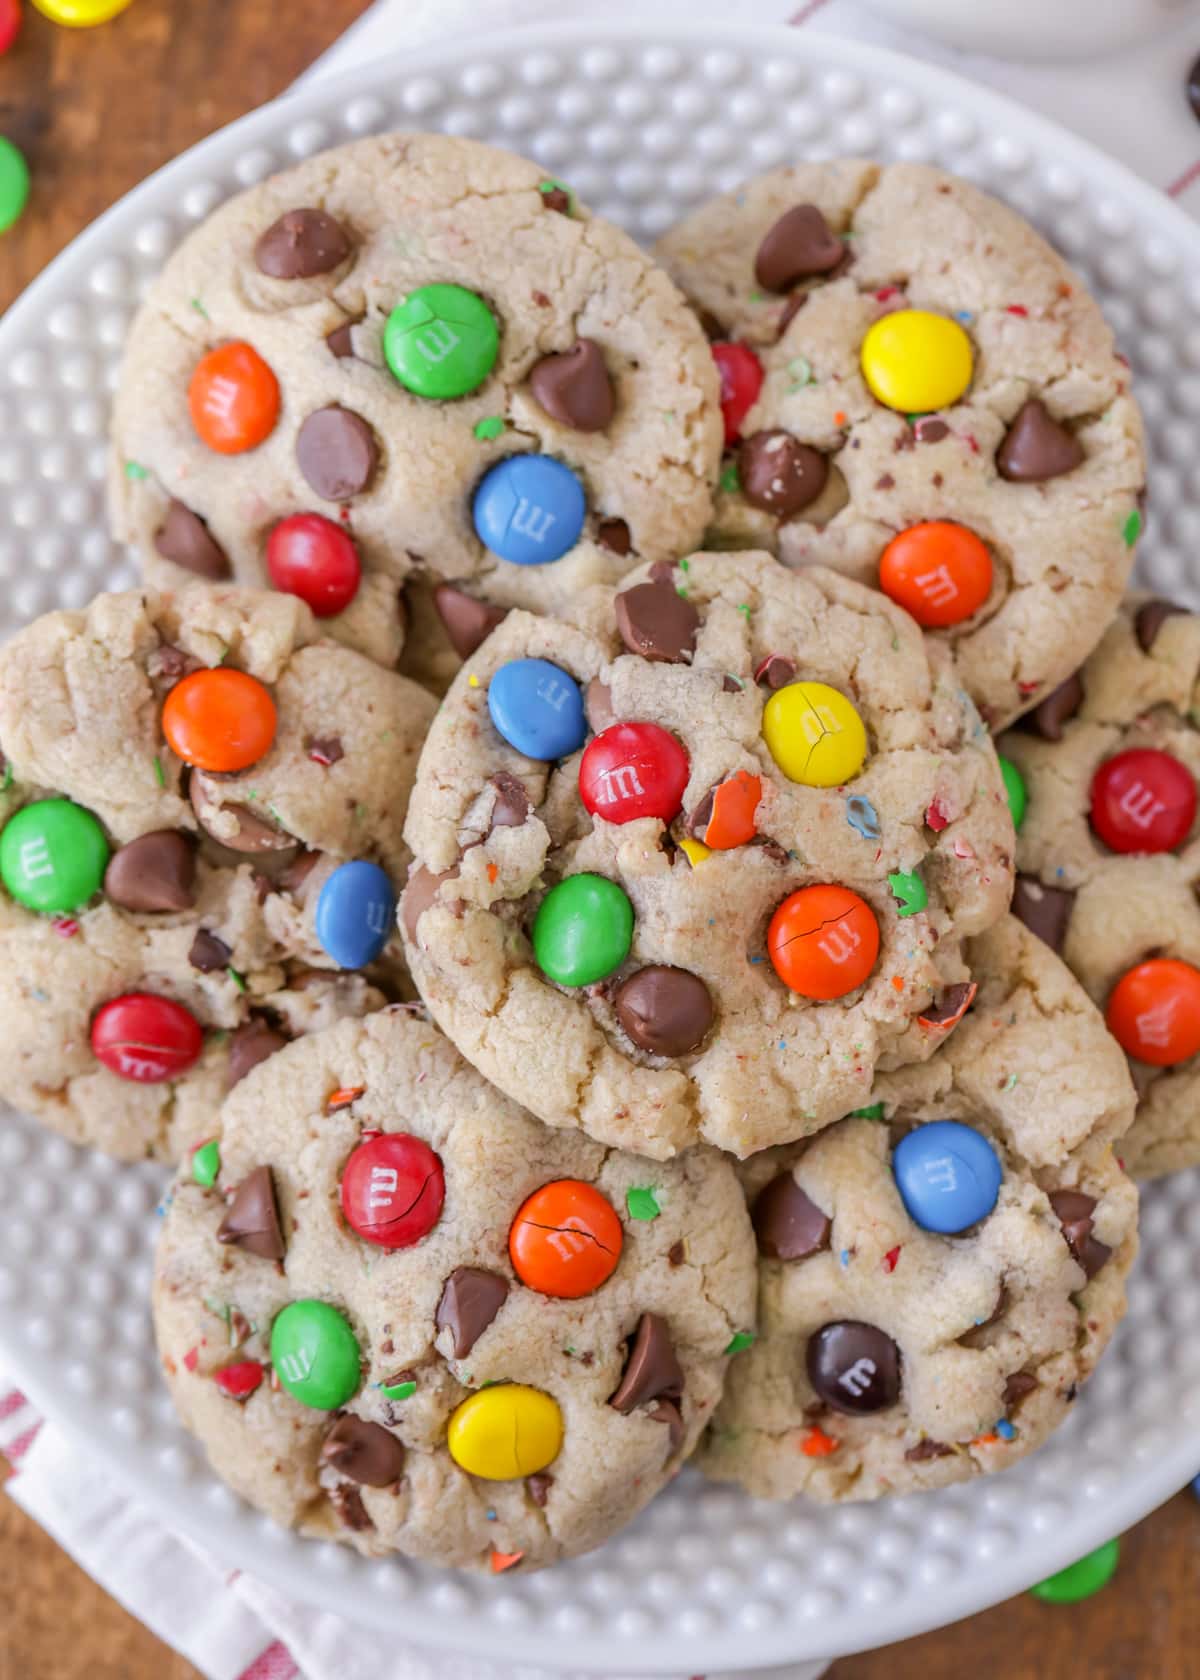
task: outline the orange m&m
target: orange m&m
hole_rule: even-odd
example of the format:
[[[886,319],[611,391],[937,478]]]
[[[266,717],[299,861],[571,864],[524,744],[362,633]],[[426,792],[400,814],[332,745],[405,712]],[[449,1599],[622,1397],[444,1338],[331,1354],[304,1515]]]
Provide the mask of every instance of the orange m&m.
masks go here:
[[[217,347],[201,358],[194,371],[188,393],[189,409],[193,425],[202,442],[215,452],[230,455],[246,452],[259,446],[275,428],[281,401],[278,382],[271,368],[246,341],[233,341]]]
[[[247,769],[263,758],[273,745],[276,727],[276,708],[270,693],[256,678],[237,670],[218,668],[197,671],[183,678],[169,693],[163,706],[162,727],[168,745],[181,761],[206,772],[225,773]]]
[[[880,589],[905,610],[924,628],[941,628],[961,623],[984,606],[992,586],[992,561],[983,540],[965,527],[950,521],[924,521],[901,532],[889,542],[880,559],[879,576]]]
[[[776,910],[768,927],[767,951],[777,975],[792,991],[819,1002],[836,999],[856,989],[869,977],[878,956],[880,939],[877,919],[868,904],[850,889],[832,883],[807,887],[791,894]]]
[[[1106,1013],[1107,1026],[1129,1057],[1157,1066],[1174,1066],[1200,1053],[1200,970],[1181,960],[1156,958],[1139,963],[1120,978],[1109,997]]]
[[[606,1282],[618,1264],[624,1238],[620,1221],[610,1202],[594,1186],[582,1181],[567,1179],[549,1182],[533,1193],[520,1207],[509,1232],[509,1253],[516,1274],[526,1286],[549,1297],[576,1298],[589,1294]]]

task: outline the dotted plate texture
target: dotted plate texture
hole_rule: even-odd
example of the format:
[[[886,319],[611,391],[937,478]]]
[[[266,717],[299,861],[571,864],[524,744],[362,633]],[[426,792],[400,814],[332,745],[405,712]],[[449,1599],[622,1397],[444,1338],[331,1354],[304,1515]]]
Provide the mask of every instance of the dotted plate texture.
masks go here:
[[[0,1132],[0,1359],[38,1405],[174,1526],[296,1596],[409,1639],[507,1661],[621,1673],[709,1673],[837,1655],[897,1640],[977,1611],[1028,1587],[1133,1523],[1200,1470],[1200,1208],[1191,1174],[1149,1191],[1129,1319],[1066,1426],[1044,1449],[1006,1474],[931,1494],[842,1509],[757,1503],[686,1472],[631,1529],[594,1555],[530,1578],[462,1576],[298,1539],[254,1513],[220,1485],[176,1420],[157,1369],[147,1304],[161,1175],[81,1152],[12,1114]],[[107,417],[122,341],[139,299],[175,245],[225,197],[327,146],[396,126],[485,138],[531,156],[647,243],[706,197],[787,159],[854,154],[938,162],[1000,195],[1044,229],[1095,289],[1135,370],[1153,454],[1149,530],[1139,562],[1143,582],[1200,607],[1200,472],[1194,456],[1200,401],[1200,228],[1116,163],[1032,114],[933,68],[831,38],[747,28],[628,30],[581,23],[408,54],[299,91],[218,133],[142,185],[70,246],[0,324],[0,631],[136,580],[134,564],[107,538],[102,497]]]

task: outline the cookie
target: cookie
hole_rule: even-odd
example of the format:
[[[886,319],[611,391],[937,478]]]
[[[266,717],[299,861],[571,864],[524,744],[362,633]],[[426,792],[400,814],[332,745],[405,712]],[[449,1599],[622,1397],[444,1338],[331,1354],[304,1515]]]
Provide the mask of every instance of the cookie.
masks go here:
[[[323,616],[330,634],[390,665],[399,657],[404,630],[401,586],[414,583],[414,669],[446,679],[507,606],[553,611],[594,581],[614,581],[642,559],[674,558],[698,542],[710,515],[720,446],[717,380],[702,333],[674,285],[617,227],[592,216],[532,163],[469,139],[392,133],[323,153],[227,201],[173,254],[132,327],[114,407],[111,505],[114,530],[138,549],[150,581],[178,583],[184,572],[294,590]]]
[[[991,726],[1000,727],[1051,691],[1097,644],[1129,576],[1145,474],[1142,423],[1111,333],[1078,276],[1022,218],[969,183],[925,165],[839,161],[778,168],[701,207],[661,240],[657,253],[709,325],[723,379],[727,456],[710,546],[770,548],[792,567],[822,563],[879,586],[954,650],[964,685]]]
[[[872,1109],[832,1126],[803,1148],[767,1152],[742,1167],[760,1252],[759,1339],[731,1371],[725,1397],[700,1455],[704,1471],[761,1497],[859,1501],[935,1487],[1004,1468],[1040,1445],[1065,1417],[1123,1315],[1127,1275],[1136,1251],[1137,1192],[1114,1158],[1112,1143],[1131,1121],[1134,1093],[1121,1057],[1099,1015],[1064,966],[1014,919],[1009,918],[968,947],[979,990],[972,1011],[944,1050],[926,1064],[880,1076]]]
[[[1064,959],[1106,1014],[1109,1025],[1128,1054],[1139,1096],[1137,1119],[1121,1151],[1129,1171],[1144,1177],[1200,1163],[1200,846],[1195,817],[1200,759],[1200,619],[1160,599],[1131,595],[1090,660],[999,743],[1022,779],[1027,808],[1018,835],[1018,879],[1013,910]]]
[[[914,623],[875,591],[823,569],[790,572],[766,554],[703,554],[636,572],[574,626],[513,612],[457,677],[423,751],[406,831],[416,862],[400,911],[412,973],[435,1018],[474,1065],[543,1120],[661,1159],[701,1139],[739,1155],[810,1134],[867,1099],[877,1067],[923,1059],[948,1036],[971,993],[960,941],[1003,915],[1011,892],[1013,833],[991,742],[938,644],[927,647]]]
[[[182,1420],[203,1441],[217,1474],[275,1520],[374,1554],[398,1551],[448,1566],[531,1570],[595,1547],[634,1516],[681,1466],[718,1401],[734,1350],[752,1331],[755,1285],[754,1240],[733,1168],[710,1150],[661,1167],[538,1123],[485,1083],[427,1021],[394,1009],[295,1042],[237,1087],[220,1113],[217,1179],[206,1185],[182,1167],[166,1213],[156,1263],[153,1310],[163,1367]]]
[[[98,597],[86,611],[52,612],[18,633],[0,655],[0,1096],[70,1137],[127,1159],[176,1158],[207,1124],[225,1088],[294,1035],[382,1005],[388,994],[410,995],[397,938],[389,937],[395,895],[409,860],[401,832],[417,756],[435,704],[420,686],[323,637],[308,608],[293,596],[194,584],[171,595],[134,591]]]

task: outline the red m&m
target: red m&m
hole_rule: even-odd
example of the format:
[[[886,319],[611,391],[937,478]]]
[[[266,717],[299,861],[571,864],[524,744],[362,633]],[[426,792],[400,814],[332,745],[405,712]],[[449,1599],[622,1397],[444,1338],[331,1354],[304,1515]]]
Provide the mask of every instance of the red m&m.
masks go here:
[[[1112,850],[1121,853],[1157,853],[1172,850],[1186,840],[1196,813],[1197,793],[1194,777],[1180,761],[1159,749],[1138,748],[1119,753],[1099,766],[1092,780],[1090,822],[1099,839]]]
[[[339,525],[322,515],[312,513],[289,516],[274,526],[267,540],[266,559],[271,582],[277,590],[299,596],[320,619],[345,611],[358,592],[362,570],[358,551],[352,539]]]
[[[726,447],[738,438],[743,422],[758,398],[764,378],[763,366],[752,349],[742,343],[721,341],[712,345],[712,354],[718,370],[720,382],[720,404],[724,422]]]
[[[1190,964],[1176,959],[1155,958],[1142,962],[1126,972],[1112,989],[1106,1011],[1107,1026],[1129,1057],[1156,1066],[1174,1066],[1200,1053],[1200,972]]]
[[[349,1157],[342,1176],[341,1205],[348,1224],[364,1240],[389,1250],[413,1246],[431,1231],[441,1215],[446,1190],[441,1159],[425,1142],[409,1134],[383,1134],[359,1145]]]
[[[686,751],[672,734],[654,723],[619,723],[607,728],[588,745],[579,763],[579,790],[584,805],[591,814],[618,825],[648,816],[670,823],[680,810],[689,774],[689,760]]]
[[[171,1000],[145,993],[129,993],[109,1002],[98,1011],[92,1023],[91,1042],[94,1054],[103,1065],[119,1077],[138,1083],[159,1083],[179,1077],[197,1061],[203,1049],[203,1034],[199,1023],[184,1006]]]

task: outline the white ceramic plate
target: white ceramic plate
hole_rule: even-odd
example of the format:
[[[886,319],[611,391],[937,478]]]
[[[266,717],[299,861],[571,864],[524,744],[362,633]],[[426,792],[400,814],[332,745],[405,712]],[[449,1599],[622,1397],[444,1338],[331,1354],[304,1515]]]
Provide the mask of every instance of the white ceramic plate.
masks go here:
[[[952,1621],[1016,1593],[1130,1525],[1200,1470],[1200,1213],[1193,1174],[1149,1192],[1129,1320],[1069,1422],[1046,1448],[1005,1475],[937,1493],[842,1510],[759,1504],[686,1473],[631,1529],[595,1555],[531,1578],[462,1576],[298,1540],[254,1513],[219,1485],[177,1423],[158,1374],[146,1303],[161,1176],[77,1151],[14,1115],[0,1129],[0,1356],[33,1400],[174,1525],[296,1596],[407,1638],[513,1662],[621,1673],[714,1672],[847,1653]],[[105,425],[121,342],[139,296],[182,236],[229,194],[325,146],[390,127],[432,127],[510,145],[571,182],[585,201],[648,241],[704,197],[789,158],[853,153],[937,161],[997,192],[1042,226],[1095,287],[1137,372],[1154,458],[1143,580],[1200,606],[1200,470],[1194,451],[1200,404],[1200,231],[1163,198],[1097,152],[1026,111],[936,70],[851,43],[782,30],[622,30],[579,24],[417,52],[308,87],[217,134],[143,184],[68,248],[0,323],[0,630],[136,579],[133,565],[106,537],[102,501]]]

